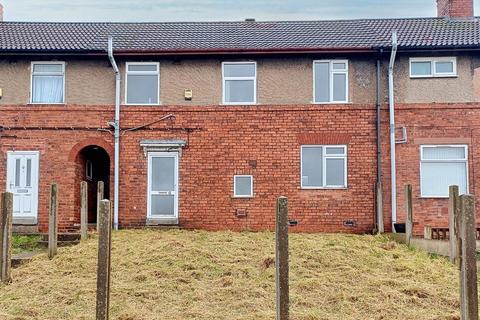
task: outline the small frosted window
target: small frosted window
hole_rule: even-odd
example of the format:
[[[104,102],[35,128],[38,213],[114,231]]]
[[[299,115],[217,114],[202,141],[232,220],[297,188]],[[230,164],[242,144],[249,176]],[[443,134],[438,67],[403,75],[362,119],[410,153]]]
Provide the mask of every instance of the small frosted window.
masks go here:
[[[253,177],[251,176],[235,176],[234,179],[234,196],[239,197],[252,197],[253,195]]]
[[[15,164],[15,187],[20,187],[21,165],[21,159],[16,159]]]
[[[330,74],[329,67],[329,63],[319,62],[315,64],[315,102],[330,102],[330,80],[329,76]]]
[[[336,101],[346,101],[347,81],[347,75],[345,74],[334,74],[333,77],[333,100]]]
[[[344,186],[344,182],[345,176],[344,168],[345,160],[343,159],[326,159],[326,185],[329,186]]]
[[[159,104],[159,67],[158,63],[144,64],[127,63],[126,88],[126,104],[133,104],[146,105],[153,104]]]
[[[323,179],[322,158],[323,152],[322,147],[303,147],[302,150],[302,185],[305,187],[319,187],[323,186]]]
[[[256,64],[251,62],[244,63],[223,63],[223,89],[224,103],[232,103],[236,104],[247,103],[256,103]]]
[[[64,99],[64,67],[62,63],[52,64],[34,63],[32,69],[32,86],[31,103],[63,103]]]
[[[443,62],[443,61],[441,62],[436,62],[436,73],[450,74],[454,73],[454,66],[453,62],[449,61]]]
[[[414,76],[431,76],[432,74],[432,65],[430,61],[418,61],[416,62],[412,62],[411,65],[411,75]]]
[[[252,102],[254,101],[254,80],[225,80],[225,101],[233,103]]]

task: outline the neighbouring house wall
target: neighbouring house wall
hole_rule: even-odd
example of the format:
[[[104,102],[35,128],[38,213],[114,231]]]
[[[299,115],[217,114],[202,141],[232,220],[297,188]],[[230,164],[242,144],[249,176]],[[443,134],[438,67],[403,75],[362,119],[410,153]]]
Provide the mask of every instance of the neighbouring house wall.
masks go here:
[[[175,114],[175,121],[160,122],[149,129],[126,133],[121,136],[120,223],[122,227],[140,226],[145,224],[147,207],[147,159],[139,144],[141,139],[185,139],[189,144],[182,152],[180,160],[180,198],[179,211],[181,227],[214,230],[261,230],[274,228],[275,200],[280,195],[288,196],[290,217],[299,221],[296,231],[354,232],[359,233],[372,231],[374,223],[375,142],[374,106],[369,105],[343,105],[331,106],[294,105],[290,106],[249,107],[239,106],[209,107],[201,106],[177,107],[173,106],[124,108],[121,125],[125,128],[141,125],[170,113]],[[78,198],[80,177],[84,175],[76,159],[81,147],[101,141],[113,145],[112,135],[106,132],[75,130],[25,130],[5,130],[0,139],[0,192],[5,188],[6,150],[40,150],[39,226],[41,231],[47,231],[48,215],[48,185],[54,181],[59,183],[60,231],[77,231],[79,220]],[[300,190],[300,145],[345,143],[348,147],[348,188],[343,190]],[[68,106],[32,106],[28,113],[24,111],[27,106],[0,106],[3,124],[10,127],[42,125],[54,128],[70,123],[65,114],[74,119],[77,127],[105,127],[105,121],[113,116],[113,107]],[[254,199],[233,199],[233,174],[252,174],[254,178]],[[235,209],[247,209],[247,218],[236,218]],[[354,220],[356,227],[344,226],[345,220]],[[179,128],[198,128],[189,134]]]
[[[474,84],[474,78],[478,82],[478,74],[474,77],[476,68],[480,67],[475,62],[477,59],[467,56],[457,56],[457,77],[437,78],[410,78],[409,71],[409,58],[413,56],[400,55],[395,66],[395,87],[396,101],[400,103],[448,103],[471,102],[480,101],[480,96],[475,93]]]
[[[480,154],[478,146],[480,145],[480,103],[470,104],[397,104],[396,109],[396,119],[397,127],[407,127],[408,142],[404,144],[397,144],[396,150],[397,174],[397,222],[404,223],[406,219],[404,189],[406,184],[411,184],[413,188],[413,198],[414,232],[418,235],[423,235],[424,226],[448,227],[448,199],[442,198],[421,198],[420,193],[420,145],[455,144],[468,144],[469,174],[469,192],[474,195],[480,187]],[[391,225],[390,150],[388,138],[388,111],[385,107],[382,114],[383,159],[382,166],[383,174],[385,221],[386,227],[389,231]],[[480,221],[480,210],[477,210],[477,221]],[[479,203],[477,198],[477,209]]]
[[[280,104],[311,104],[313,99],[313,59],[349,58],[349,101],[356,104],[375,103],[376,77],[376,60],[366,56],[341,57],[318,55],[305,57],[263,57],[250,59],[257,62],[257,104],[271,105]],[[222,84],[221,61],[239,61],[228,57],[224,59],[203,58],[169,59],[144,59],[143,61],[160,61],[160,97],[162,105],[219,105],[222,101]],[[396,100],[401,103],[458,102],[480,101],[479,84],[478,59],[465,56],[458,56],[458,78],[409,79],[408,56],[400,56],[396,65]],[[113,71],[107,59],[88,59],[82,60],[76,59],[66,59],[66,104],[83,105],[107,105],[114,103],[114,80]],[[30,98],[30,72],[31,60],[23,60],[16,58],[0,60],[0,86],[3,90],[3,97],[0,101],[3,105],[28,103]],[[121,101],[125,101],[125,59],[118,59],[122,77]],[[388,61],[384,60],[382,71],[383,97],[388,98],[386,88]],[[193,89],[193,101],[184,101],[184,89]],[[127,61],[140,61],[136,57]],[[42,59],[31,58],[38,61]]]

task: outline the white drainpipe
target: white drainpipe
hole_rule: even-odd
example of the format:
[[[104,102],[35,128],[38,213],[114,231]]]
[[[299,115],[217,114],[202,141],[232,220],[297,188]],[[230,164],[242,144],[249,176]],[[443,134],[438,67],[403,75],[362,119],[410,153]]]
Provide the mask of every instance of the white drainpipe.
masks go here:
[[[118,231],[119,217],[119,167],[120,145],[120,91],[121,79],[120,72],[113,55],[113,38],[109,36],[108,41],[108,56],[115,73],[115,118],[113,126],[114,128],[114,229]]]
[[[394,80],[394,67],[397,50],[397,33],[393,31],[392,38],[392,48],[388,72],[389,80],[389,104],[390,126],[390,134],[391,166],[391,207],[392,227],[392,231],[396,232],[394,225],[396,222],[397,217],[396,206],[397,191],[396,188],[396,150],[395,127],[395,113]]]

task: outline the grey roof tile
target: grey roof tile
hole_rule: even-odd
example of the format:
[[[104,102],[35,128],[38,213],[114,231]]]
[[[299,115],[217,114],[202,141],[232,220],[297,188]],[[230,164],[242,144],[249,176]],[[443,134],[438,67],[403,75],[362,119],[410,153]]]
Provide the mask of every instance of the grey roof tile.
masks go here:
[[[159,51],[202,51],[217,50],[221,51],[264,50],[320,50],[353,48],[366,49],[390,46],[391,32],[398,31],[399,46],[404,48],[443,47],[480,47],[480,18],[464,20],[452,20],[441,18],[412,18],[410,19],[371,19],[324,21],[232,22],[186,22],[164,23],[46,23],[24,22],[0,22],[0,51],[102,51],[106,49],[108,36],[114,36],[115,50],[136,51],[148,50]]]

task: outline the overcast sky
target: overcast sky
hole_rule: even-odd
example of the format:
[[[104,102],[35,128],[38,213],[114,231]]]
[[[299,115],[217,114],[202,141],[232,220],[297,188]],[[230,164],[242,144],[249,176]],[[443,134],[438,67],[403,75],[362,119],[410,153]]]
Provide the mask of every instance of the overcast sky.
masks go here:
[[[4,20],[9,21],[162,21],[207,21],[230,20],[242,20],[246,18],[255,18],[259,20],[307,20],[330,19],[370,18],[393,17],[420,17],[436,15],[436,0],[430,0],[80,0],[0,0],[5,8]],[[480,0],[476,0],[475,9],[477,15],[480,11]]]

